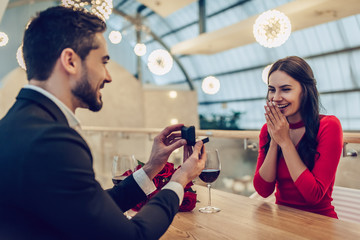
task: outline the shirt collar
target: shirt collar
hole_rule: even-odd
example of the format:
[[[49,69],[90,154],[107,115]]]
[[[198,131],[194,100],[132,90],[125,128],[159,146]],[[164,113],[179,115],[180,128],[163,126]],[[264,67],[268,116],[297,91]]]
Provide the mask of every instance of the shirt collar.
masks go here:
[[[23,87],[27,89],[31,89],[40,93],[47,97],[57,105],[65,116],[68,122],[70,127],[75,129],[77,128],[81,128],[80,122],[78,118],[75,115],[65,104],[52,94],[44,89],[34,85],[27,85]]]

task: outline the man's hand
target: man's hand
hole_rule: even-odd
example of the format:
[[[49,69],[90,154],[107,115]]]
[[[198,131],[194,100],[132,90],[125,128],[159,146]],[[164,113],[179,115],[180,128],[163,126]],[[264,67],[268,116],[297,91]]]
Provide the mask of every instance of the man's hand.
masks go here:
[[[169,156],[174,150],[183,146],[186,144],[186,140],[181,138],[181,132],[176,132],[182,129],[183,124],[178,124],[166,127],[160,134],[155,137],[150,157],[149,161],[143,166],[143,169],[148,176],[151,180],[162,170],[168,160]]]
[[[207,157],[205,150],[205,146],[204,146],[202,141],[198,141],[195,145],[193,151],[191,146],[184,146],[184,162],[181,166],[173,175],[170,181],[174,181],[179,183],[185,188],[186,185],[195,178],[200,175],[205,166],[205,164]],[[192,151],[192,153],[186,160],[185,157],[187,156],[191,153]]]

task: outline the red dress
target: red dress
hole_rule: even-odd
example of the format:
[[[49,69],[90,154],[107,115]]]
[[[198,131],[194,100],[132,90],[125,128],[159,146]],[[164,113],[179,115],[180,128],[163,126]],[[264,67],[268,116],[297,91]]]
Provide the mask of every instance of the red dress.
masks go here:
[[[307,169],[301,174],[295,182],[292,179],[282,154],[278,160],[276,180],[273,182],[267,182],[259,175],[259,169],[263,163],[266,155],[265,151],[262,147],[267,143],[267,124],[262,127],[259,138],[259,154],[254,179],[254,186],[257,192],[263,197],[267,197],[272,194],[276,187],[275,195],[277,204],[283,205],[336,218],[338,217],[331,203],[332,199],[332,194],[336,171],[339,162],[343,144],[343,138],[341,125],[339,120],[334,116],[321,116],[319,130],[317,136],[318,145],[317,152],[321,154],[315,162],[312,172]]]

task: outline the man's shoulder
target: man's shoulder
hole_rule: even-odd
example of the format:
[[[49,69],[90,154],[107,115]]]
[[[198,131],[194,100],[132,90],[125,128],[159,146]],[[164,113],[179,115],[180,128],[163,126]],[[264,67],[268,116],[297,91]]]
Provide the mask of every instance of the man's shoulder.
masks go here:
[[[2,146],[11,145],[18,145],[18,147],[26,148],[30,145],[37,145],[46,143],[54,145],[68,143],[75,144],[83,148],[90,153],[90,150],[86,142],[79,133],[68,125],[67,122],[55,120],[47,111],[33,104],[27,104],[19,107],[14,105],[14,109],[11,109],[7,115],[0,121],[0,143],[5,144]]]
[[[14,122],[15,121],[22,122],[47,121],[53,122],[54,121],[62,123],[67,124],[67,121],[65,116],[60,109],[54,102],[44,95],[38,92],[31,89],[21,89],[21,90],[16,98],[16,102],[14,104],[3,118],[4,121]]]

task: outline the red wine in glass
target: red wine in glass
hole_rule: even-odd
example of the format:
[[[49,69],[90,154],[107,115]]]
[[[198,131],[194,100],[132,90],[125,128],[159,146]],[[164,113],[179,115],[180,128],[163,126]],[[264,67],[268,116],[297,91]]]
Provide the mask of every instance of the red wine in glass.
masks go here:
[[[112,175],[112,181],[115,185],[119,183],[123,180],[129,175],[133,173],[136,166],[135,160],[136,160],[134,156],[124,155],[115,155],[114,157],[113,155]]]
[[[215,213],[220,211],[220,208],[215,207],[211,205],[211,183],[215,181],[218,177],[220,173],[221,167],[220,159],[218,150],[216,149],[211,151],[206,151],[207,159],[205,164],[205,168],[204,168],[199,176],[199,178],[207,184],[209,196],[208,199],[208,206],[200,208],[199,211],[203,213]]]
[[[116,185],[126,178],[126,176],[114,176],[112,179],[113,184]]]
[[[200,179],[206,183],[211,183],[215,181],[218,177],[220,173],[220,170],[218,169],[204,169],[200,175],[199,176]]]

